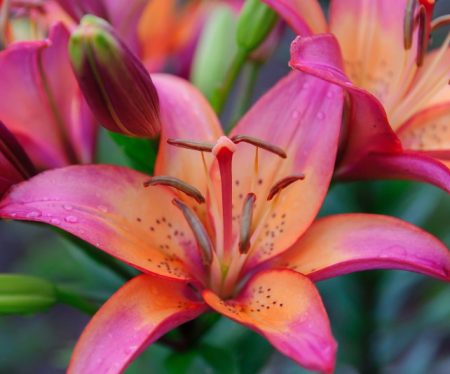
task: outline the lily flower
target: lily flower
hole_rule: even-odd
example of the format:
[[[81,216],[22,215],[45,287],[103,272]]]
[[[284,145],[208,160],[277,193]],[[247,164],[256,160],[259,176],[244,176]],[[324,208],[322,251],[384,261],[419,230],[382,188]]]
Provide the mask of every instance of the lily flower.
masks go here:
[[[450,280],[450,253],[440,241],[416,227],[395,218],[366,214],[345,214],[314,220],[326,194],[332,174],[338,145],[344,94],[341,88],[307,74],[293,72],[282,80],[259,100],[227,137],[223,134],[215,113],[197,89],[179,78],[157,74],[152,76],[160,101],[162,133],[155,176],[151,177],[127,168],[103,165],[73,166],[44,172],[14,187],[0,202],[1,218],[49,223],[73,234],[140,270],[143,274],[131,279],[109,299],[88,324],[73,353],[68,373],[121,372],[146,347],[171,329],[211,309],[263,335],[276,349],[306,368],[331,373],[335,364],[336,346],[324,306],[313,282],[354,271],[377,268],[391,268],[417,271],[446,281]]]
[[[4,162],[0,163],[2,174],[10,174],[7,170],[15,169],[23,177],[31,175],[31,163],[39,170],[60,167],[76,163],[87,163],[92,161],[96,130],[95,121],[81,94],[69,62],[67,47],[69,36],[67,29],[60,23],[52,28],[48,39],[39,41],[17,42],[0,52],[0,119],[4,124],[0,131],[0,144],[5,144],[0,149],[3,158],[9,160],[9,166]],[[15,154],[15,161],[11,161]],[[2,189],[6,188],[6,183]]]
[[[343,87],[348,91],[350,99],[345,127],[345,136],[336,173],[337,177],[349,179],[384,178],[398,178],[419,180],[434,184],[448,192],[450,188],[450,133],[448,126],[450,115],[450,91],[448,83],[450,76],[450,32],[439,48],[428,51],[428,42],[430,35],[439,28],[450,23],[449,15],[430,20],[435,1],[427,0],[404,0],[394,1],[382,0],[374,2],[369,0],[333,0],[330,5],[328,26],[318,3],[314,0],[303,1],[289,0],[274,1],[263,0],[281,14],[300,36],[293,45],[290,65],[294,68],[313,74]],[[329,32],[333,36],[317,34],[325,32]],[[308,5],[309,13],[303,13]]]

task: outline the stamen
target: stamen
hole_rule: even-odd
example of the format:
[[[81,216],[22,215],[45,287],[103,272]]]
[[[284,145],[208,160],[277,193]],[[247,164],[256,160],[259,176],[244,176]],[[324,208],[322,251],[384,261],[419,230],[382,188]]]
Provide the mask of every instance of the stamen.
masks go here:
[[[241,254],[246,254],[250,248],[251,226],[252,224],[253,212],[256,199],[256,195],[250,192],[246,197],[243,206],[241,217],[240,231],[239,250]]]
[[[406,7],[404,19],[404,46],[405,50],[409,50],[411,48],[412,44],[413,33],[415,25],[415,15],[417,3],[417,0],[408,0]]]
[[[276,146],[254,137],[242,135],[237,135],[231,138],[231,139],[234,143],[238,143],[243,142],[250,144],[268,151],[273,153],[283,158],[286,158],[287,156],[284,150],[279,147]]]
[[[206,264],[210,264],[212,260],[213,246],[209,236],[204,226],[200,220],[194,212],[184,203],[180,200],[176,199],[173,199],[172,202],[176,207],[180,209],[183,214],[195,237],[199,248]]]
[[[428,36],[426,30],[426,23],[427,21],[426,10],[424,6],[420,6],[419,10],[418,21],[419,23],[418,42],[416,61],[418,67],[422,66],[427,48],[428,40]]]
[[[6,48],[7,42],[7,32],[9,19],[10,1],[11,0],[4,0],[0,10],[0,50]]]
[[[167,143],[171,145],[183,148],[205,152],[212,152],[212,150],[214,146],[214,144],[195,141],[182,139],[169,139],[168,138]]]
[[[438,29],[447,25],[450,25],[450,15],[445,15],[438,17],[431,21],[431,25],[430,26],[431,32],[434,32],[438,30]]]
[[[172,187],[180,191],[193,198],[200,204],[204,203],[205,199],[199,190],[185,182],[177,178],[169,176],[155,176],[144,182],[144,187],[147,187],[155,185],[162,185]]]
[[[278,181],[271,189],[267,197],[267,201],[268,199],[269,201],[283,189],[287,187],[291,184],[299,180],[303,180],[306,176],[303,174],[297,174],[295,175],[289,176]]]

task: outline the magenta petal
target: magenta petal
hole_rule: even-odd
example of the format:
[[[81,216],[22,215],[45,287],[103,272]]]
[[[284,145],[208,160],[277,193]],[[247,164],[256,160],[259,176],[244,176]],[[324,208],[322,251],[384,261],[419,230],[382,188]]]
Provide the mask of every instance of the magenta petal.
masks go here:
[[[355,176],[359,179],[400,179],[415,180],[430,183],[450,193],[450,171],[448,167],[434,157],[448,157],[448,152],[425,152],[405,151],[401,153],[372,153],[365,156],[358,162],[354,163],[347,168],[341,168],[336,175],[343,178],[350,179]]]
[[[196,317],[205,311],[206,307],[204,303],[195,300],[193,292],[186,284],[174,282],[146,275],[141,275],[128,282],[113,295],[101,308],[86,327],[74,350],[68,371],[71,374],[110,373],[121,373],[147,346],[172,329]]]
[[[347,89],[351,99],[350,110],[348,117],[348,128],[345,129],[347,137],[344,151],[340,164],[342,168],[359,159],[365,154],[376,151],[385,152],[396,152],[401,151],[401,143],[391,128],[382,105],[373,95],[353,85],[346,76],[343,70],[343,64],[338,42],[332,34],[324,34],[310,37],[299,37],[292,43],[290,65],[295,69],[311,74]]]
[[[94,126],[87,116],[83,116],[83,121],[80,121],[78,109],[81,105],[78,87],[70,68],[67,51],[68,32],[61,24],[57,24],[52,29],[48,40],[43,41],[15,43],[0,53],[0,108],[1,118],[26,150],[38,168],[51,168],[81,161],[81,153],[85,158],[92,155],[94,132]],[[87,130],[84,131],[72,131],[81,126]]]
[[[413,225],[393,217],[368,214],[343,214],[327,217],[316,221],[302,238],[286,253],[281,256],[271,265],[275,267],[285,266],[304,274],[316,281],[352,272],[373,269],[397,269],[413,271],[434,277],[446,281],[450,281],[450,252],[443,243],[428,233]]]

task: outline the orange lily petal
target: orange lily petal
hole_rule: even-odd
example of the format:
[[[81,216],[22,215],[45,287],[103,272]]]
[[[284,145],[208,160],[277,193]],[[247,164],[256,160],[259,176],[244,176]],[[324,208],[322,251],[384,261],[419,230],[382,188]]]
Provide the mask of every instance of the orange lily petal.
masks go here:
[[[164,74],[153,74],[152,79],[156,87],[160,101],[161,125],[161,141],[155,168],[155,175],[169,175],[180,179],[204,192],[207,184],[207,177],[200,152],[184,149],[167,144],[167,138],[177,138],[214,143],[223,133],[216,115],[203,95],[193,86],[185,80]],[[207,156],[208,166],[213,158]]]
[[[418,272],[444,280],[450,281],[450,253],[443,243],[428,233],[415,226],[393,217],[367,214],[344,214],[327,217],[316,221],[302,238],[286,253],[281,256],[272,264],[274,267],[285,266],[304,274],[316,281],[356,271],[371,269],[400,269]]]
[[[210,290],[202,291],[205,302],[218,312],[255,331],[264,336],[277,349],[282,353],[306,368],[331,373],[335,363],[336,344],[332,336],[327,315],[319,294],[313,283],[309,279],[298,273],[288,270],[269,270],[257,274],[249,280],[242,292],[233,300],[222,300]]]
[[[248,192],[256,193],[255,220],[259,224],[252,239],[252,254],[247,265],[252,266],[283,251],[296,241],[312,221],[321,205],[333,172],[340,129],[343,101],[343,93],[339,87],[303,73],[293,72],[281,81],[259,100],[234,128],[230,136],[237,135],[249,135],[281,148],[286,152],[287,158],[283,159],[278,156],[261,149],[258,156],[259,162],[258,170],[255,169],[255,147],[242,143],[238,145],[234,155],[233,176],[235,182],[233,186],[233,202],[241,202]],[[272,186],[282,179],[301,172],[305,175],[304,180],[298,181],[283,190],[271,202],[266,199]],[[233,215],[240,216],[242,204],[235,204]]]
[[[317,0],[262,0],[268,5],[274,9],[286,21],[296,34],[305,36],[307,35],[327,32],[328,28],[326,19],[320,4]]]
[[[403,146],[407,149],[413,150],[430,151],[450,151],[450,102],[448,103],[434,106],[424,110],[414,116],[403,126],[399,129],[398,134]]]
[[[405,51],[404,44],[404,22],[407,0],[398,0],[394,1],[388,0],[341,0],[332,2],[330,6],[330,30],[337,38],[343,54],[347,73],[354,84],[371,92],[382,102],[388,113],[393,106],[395,99],[407,90],[415,69],[415,60],[417,48],[417,32],[414,33],[414,40],[411,49]]]
[[[4,198],[0,207],[0,216],[5,218],[43,222],[53,225],[73,234],[125,262],[143,271],[178,279],[191,279],[192,273],[201,278],[204,270],[197,248],[195,239],[181,212],[172,203],[172,199],[178,196],[166,187],[154,186],[146,188],[142,185],[149,177],[128,168],[104,165],[91,165],[89,166],[75,166],[47,171],[17,186]]]
[[[408,91],[397,103],[393,109],[393,113],[390,115],[393,128],[397,129],[413,116],[422,110],[441,104],[450,104],[450,86],[448,83],[450,79],[450,33],[441,47],[425,55],[423,66],[418,70]]]
[[[147,346],[172,329],[196,317],[205,311],[205,303],[195,301],[193,293],[184,283],[175,282],[145,275],[141,275],[128,282],[117,291],[102,307],[87,325],[76,346],[71,358],[68,373],[73,374],[100,373],[122,373],[130,362],[142,352]]]

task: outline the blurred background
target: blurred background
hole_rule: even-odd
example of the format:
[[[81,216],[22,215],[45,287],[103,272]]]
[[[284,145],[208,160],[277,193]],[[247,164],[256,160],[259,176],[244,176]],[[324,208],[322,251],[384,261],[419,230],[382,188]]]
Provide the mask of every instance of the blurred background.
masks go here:
[[[337,373],[388,374],[394,373],[421,374],[450,374],[450,288],[447,284],[415,274],[398,271],[370,271],[341,277],[319,283],[319,288],[331,320],[334,334],[339,344]],[[52,281],[66,289],[75,291],[101,304],[123,283],[120,278],[94,261],[70,241],[43,225],[12,222],[0,222],[0,273],[20,273],[38,276]],[[224,318],[220,318],[191,350],[174,353],[161,343],[154,344],[128,369],[127,373],[287,373],[307,373],[292,362],[274,351],[266,340]],[[27,316],[0,316],[0,373],[18,373],[55,374],[64,372],[73,346],[90,316],[66,305],[59,305],[45,312]],[[447,194],[434,187],[407,181],[340,183],[332,186],[320,215],[350,212],[367,212],[392,215],[413,223],[429,231],[450,246],[450,200]],[[276,51],[259,72],[253,101],[288,71],[289,44],[295,36],[287,30]],[[99,139],[98,163],[127,164],[122,152],[103,132]],[[450,1],[442,0],[437,4],[437,13],[450,14]]]

